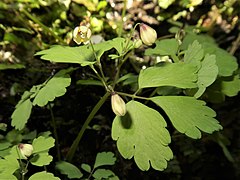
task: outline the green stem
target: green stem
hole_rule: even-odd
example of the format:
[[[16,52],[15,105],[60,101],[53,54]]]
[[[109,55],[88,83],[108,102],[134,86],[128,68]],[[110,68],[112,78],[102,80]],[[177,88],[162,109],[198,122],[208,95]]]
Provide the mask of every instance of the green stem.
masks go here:
[[[89,124],[94,117],[95,115],[102,106],[107,99],[110,94],[111,93],[107,92],[105,94],[98,102],[94,107],[93,109],[87,118],[81,129],[78,134],[77,138],[74,141],[70,148],[66,157],[67,161],[71,162],[73,157],[75,153],[79,143],[83,135]]]
[[[58,36],[51,30],[41,22],[35,17],[29,13],[29,12],[24,9],[21,9],[21,13],[22,12],[29,18],[36,23],[42,27],[42,29],[47,33],[45,34],[50,34],[58,41],[62,44],[67,44],[62,40],[63,39]]]
[[[171,57],[172,58],[174,63],[178,63],[179,62],[179,58],[174,54],[172,54]]]
[[[92,69],[99,79],[99,81],[100,79],[102,83],[107,91],[108,91],[109,88],[108,87],[104,79],[102,78],[92,64],[91,66],[90,64],[91,69]]]
[[[25,169],[23,166],[23,165],[20,154],[19,150],[20,151],[18,146],[16,146],[16,148],[19,160],[21,169],[21,179],[24,180],[25,178],[25,171],[24,173]]]
[[[139,99],[148,100],[149,100],[149,98],[138,96],[137,97],[134,93],[133,95],[131,94],[120,92],[115,92],[118,94],[124,96],[126,96]]]
[[[99,67],[101,76],[99,74],[95,69],[93,65],[90,66],[95,73],[102,82],[106,89],[107,91],[108,89],[108,88],[107,84],[105,80],[106,79],[104,74],[103,71],[100,59],[98,59],[96,53],[94,49],[94,47],[91,40],[90,41],[90,45],[92,49],[94,56],[97,62],[98,66]]]
[[[55,139],[55,144],[57,152],[57,157],[59,162],[61,159],[61,155],[59,147],[59,143],[57,131],[57,127],[55,118],[53,113],[52,108],[50,104],[48,104],[49,109],[50,111],[52,122],[53,127],[53,131]]]
[[[117,68],[117,71],[115,76],[114,79],[112,86],[113,90],[115,86],[117,82],[117,81],[119,78],[120,71],[121,67],[129,57],[132,53],[133,50],[131,51],[125,56],[123,60],[121,60]]]

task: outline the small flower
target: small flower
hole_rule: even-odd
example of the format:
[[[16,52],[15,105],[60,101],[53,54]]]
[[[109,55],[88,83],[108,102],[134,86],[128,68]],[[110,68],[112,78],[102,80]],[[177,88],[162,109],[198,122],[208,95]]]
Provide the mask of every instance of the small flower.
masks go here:
[[[82,43],[86,44],[88,43],[90,38],[91,38],[91,33],[92,35],[91,31],[88,26],[84,25],[79,25],[81,26],[78,26],[74,29],[73,34],[73,39],[79,46]]]
[[[149,46],[153,44],[156,40],[157,38],[157,34],[155,30],[149,26],[143,23],[141,23],[140,26],[140,36],[144,44],[148,45]]]
[[[27,159],[27,157],[31,156],[33,152],[33,146],[30,144],[19,144],[18,147],[20,151],[20,152],[24,159]]]
[[[113,112],[118,116],[124,116],[126,113],[126,105],[124,101],[118,94],[114,93],[113,95],[112,93],[111,99],[111,103]]]

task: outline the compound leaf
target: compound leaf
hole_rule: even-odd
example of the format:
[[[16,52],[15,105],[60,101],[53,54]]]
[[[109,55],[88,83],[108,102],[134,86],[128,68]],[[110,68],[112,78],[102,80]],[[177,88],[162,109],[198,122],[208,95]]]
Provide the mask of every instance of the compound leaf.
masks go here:
[[[197,67],[191,64],[181,63],[167,63],[163,65],[158,67],[150,67],[144,70],[141,70],[139,77],[139,88],[155,87],[164,86],[172,86],[180,88],[193,88],[197,87],[196,80],[197,82]]]
[[[161,107],[166,113],[171,121],[173,125],[179,132],[183,133],[192,138],[196,139],[201,138],[201,134],[200,130],[207,133],[212,133],[215,131],[221,130],[223,128],[215,118],[216,114],[211,108],[207,107],[205,102],[203,101],[198,100],[193,97],[177,96],[157,96],[150,99],[154,102],[154,103]]]
[[[107,165],[114,165],[116,160],[116,158],[115,158],[113,153],[111,152],[102,152],[97,154],[94,166],[94,168],[96,168],[100,166]]]
[[[55,142],[54,138],[50,137],[44,138],[46,137],[40,136],[38,138],[34,139],[32,144],[33,146],[33,153],[38,153],[43,151],[47,151],[52,147],[54,146],[54,142]]]
[[[27,99],[23,101],[22,100],[20,104],[17,104],[16,108],[13,113],[11,117],[12,118],[11,125],[16,129],[20,130],[23,129],[29,118],[31,113],[32,107],[32,101],[31,103],[30,99]],[[25,92],[24,94],[26,95]]]
[[[136,101],[132,100],[126,104],[127,112],[125,116],[116,116],[113,122],[112,127],[112,138],[117,141],[117,146],[119,151],[124,158],[129,159],[133,157],[138,167],[142,170],[148,170],[150,167],[150,163],[153,168],[157,170],[164,170],[167,166],[167,161],[174,157],[173,156],[172,152],[168,145],[171,141],[169,133],[166,128],[166,123],[162,116],[155,110],[148,107]]]
[[[60,171],[62,175],[63,174],[67,175],[67,176],[69,179],[78,178],[78,179],[82,177],[83,175],[79,169],[74,165],[68,162],[64,161],[59,161],[61,162],[57,162],[56,165],[56,169]]]
[[[148,49],[145,51],[145,55],[163,55],[161,56],[170,55],[175,55],[177,53],[179,45],[176,39],[175,38],[173,39],[165,39],[160,41],[156,41],[156,43],[155,41],[156,47],[152,49]]]
[[[30,180],[60,180],[60,178],[56,177],[51,173],[45,172],[47,171],[41,171],[43,172],[39,172],[32,175],[29,179]]]

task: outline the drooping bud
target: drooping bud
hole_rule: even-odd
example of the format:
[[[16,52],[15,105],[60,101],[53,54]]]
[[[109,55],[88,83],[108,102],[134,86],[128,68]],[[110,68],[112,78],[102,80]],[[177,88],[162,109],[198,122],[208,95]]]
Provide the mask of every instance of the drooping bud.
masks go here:
[[[91,31],[88,26],[82,25],[75,27],[74,31],[73,32],[73,39],[79,46],[82,43],[87,44],[89,41],[91,37],[91,33],[92,35]]]
[[[113,112],[118,116],[124,116],[126,113],[126,105],[124,101],[118,94],[114,93],[113,95],[112,93],[111,100],[111,104]]]
[[[33,146],[30,144],[19,144],[18,147],[23,158],[26,159],[27,159],[27,157],[31,156],[33,152]]]
[[[143,23],[141,23],[140,26],[140,36],[142,40],[142,42],[146,45],[150,46],[151,45],[155,42],[157,38],[157,34],[155,30],[149,26]]]

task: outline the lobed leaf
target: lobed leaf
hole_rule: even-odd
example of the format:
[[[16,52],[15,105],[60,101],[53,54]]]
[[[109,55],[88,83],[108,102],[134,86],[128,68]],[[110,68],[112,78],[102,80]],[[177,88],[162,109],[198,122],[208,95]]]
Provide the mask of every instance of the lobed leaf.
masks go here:
[[[33,148],[33,153],[39,153],[43,151],[47,151],[54,146],[54,142],[55,142],[54,138],[50,137],[44,138],[46,137],[40,136],[38,138],[34,139],[32,144]]]
[[[40,152],[34,155],[30,160],[31,164],[37,166],[44,166],[48,165],[52,162],[53,158],[51,155],[49,155],[47,151],[42,151],[44,152]]]
[[[172,152],[168,145],[171,141],[169,133],[166,128],[166,123],[162,116],[155,110],[148,107],[136,101],[132,100],[126,104],[127,112],[125,116],[116,116],[113,122],[112,127],[112,138],[117,141],[117,146],[119,151],[124,158],[129,159],[133,157],[138,167],[142,170],[148,170],[150,167],[150,163],[153,168],[157,170],[164,170],[167,166],[167,161],[174,157],[173,156]]]
[[[91,166],[87,164],[83,163],[81,164],[81,168],[85,171],[89,173],[91,173]]]
[[[110,179],[112,177],[116,177],[116,179],[120,179],[110,170],[106,169],[97,169],[93,174],[92,176],[96,179]]]
[[[172,86],[180,88],[193,88],[197,87],[196,80],[197,82],[197,67],[194,66],[190,64],[180,63],[171,63],[169,64],[167,63],[159,67],[150,67],[144,70],[141,70],[139,77],[139,88],[155,87],[164,86]]]
[[[43,172],[38,172],[32,175],[29,179],[30,180],[60,180],[60,178],[56,177],[51,173],[45,172],[47,171],[41,171]]]
[[[198,98],[205,92],[206,88],[207,87],[211,85],[217,78],[218,72],[218,67],[216,64],[215,55],[212,55],[206,54],[203,60],[202,62],[201,60],[201,67],[198,72],[198,80],[197,82],[198,86],[198,90],[194,96],[196,98]]]
[[[26,123],[30,116],[32,108],[32,101],[31,103],[30,99],[25,99],[27,100],[22,101],[16,105],[16,108],[13,113],[11,117],[12,118],[11,125],[16,129],[20,130],[24,128]]]
[[[67,70],[64,69],[55,74],[52,78],[43,85],[41,89],[38,90],[33,101],[33,105],[37,105],[42,107],[46,105],[49,101],[53,101],[56,97],[59,97],[65,94],[66,92],[66,87],[68,87],[70,85],[71,81],[71,79],[69,75]]]
[[[97,154],[94,166],[94,169],[100,166],[107,165],[114,165],[116,160],[116,158],[115,158],[113,153],[111,152],[102,152]]]
[[[177,53],[179,46],[178,41],[174,38],[172,39],[166,39],[158,41],[155,42],[156,46],[155,48],[151,49],[150,48],[145,51],[145,55],[160,55],[164,56],[169,55],[175,55]]]
[[[198,62],[202,60],[204,56],[204,52],[202,48],[202,47],[196,39],[192,44],[189,45],[187,50],[186,51],[184,55],[184,62],[187,63],[191,63],[198,64]]]
[[[182,51],[183,50],[187,49],[188,46],[196,40],[201,44],[205,54],[212,54],[216,55],[216,63],[218,67],[219,72],[219,76],[224,76],[224,77],[233,75],[234,71],[236,71],[238,67],[238,64],[236,58],[227,52],[226,50],[219,48],[212,37],[205,35],[197,35],[193,33],[188,33],[183,40],[181,47]]]
[[[203,101],[198,100],[193,97],[179,96],[157,96],[150,99],[154,102],[154,103],[161,107],[166,113],[171,121],[174,127],[181,133],[183,133],[192,138],[195,139],[201,138],[201,134],[200,130],[207,133],[212,133],[215,131],[221,130],[223,128],[215,118],[216,114],[211,108],[207,107],[205,102]]]
[[[54,45],[56,46],[53,46],[49,49],[38,52],[35,54],[41,56],[41,59],[60,63],[77,63],[81,65],[81,66],[85,66],[93,64],[97,61],[96,60],[91,48],[90,45],[86,45],[77,47],[70,47],[58,45]],[[115,39],[107,41],[97,44],[93,45],[98,60],[99,59],[100,59],[104,52],[109,50],[113,48],[115,48],[118,52],[120,54],[124,53],[123,48],[127,42],[126,42],[124,38],[115,38]],[[130,42],[129,45],[132,45],[132,42]]]
[[[70,179],[78,178],[78,179],[82,177],[83,175],[79,169],[74,165],[68,162],[64,161],[59,161],[61,162],[57,162],[56,165],[56,169],[60,171],[62,173],[60,174],[68,175],[66,176]]]

